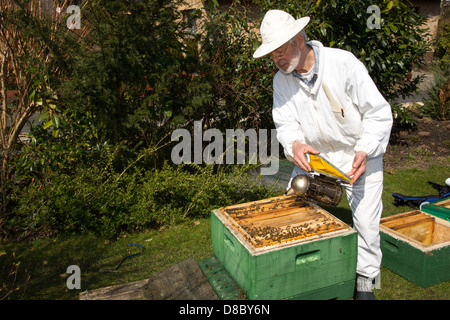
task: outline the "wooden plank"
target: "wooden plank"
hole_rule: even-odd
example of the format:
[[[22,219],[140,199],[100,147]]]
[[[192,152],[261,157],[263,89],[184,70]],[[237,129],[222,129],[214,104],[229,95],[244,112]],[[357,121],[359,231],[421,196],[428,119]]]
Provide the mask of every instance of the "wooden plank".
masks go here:
[[[450,199],[445,199],[447,200],[444,200],[434,203],[434,205],[443,207],[448,208],[450,208]]]
[[[397,219],[393,219],[388,221],[383,221],[382,224],[387,227],[390,228],[395,228],[400,227],[407,224],[413,223],[417,223],[424,220],[431,218],[428,214],[418,211],[412,214],[398,217]]]
[[[214,291],[208,280],[194,259],[189,259],[160,272],[147,279],[130,283],[91,290],[80,293],[79,300],[133,300],[137,299],[158,300],[218,300],[218,296]]]
[[[152,276],[143,290],[144,298],[148,300],[218,300],[218,296],[214,291],[205,275],[197,264],[193,259],[189,259],[167,269]]]
[[[235,216],[229,215],[236,221],[240,224],[250,222],[248,221],[253,221],[267,219],[274,217],[278,218],[286,215],[295,214],[299,214],[313,209],[310,207],[293,207],[291,208],[284,208],[276,209],[268,211],[264,211],[240,216]]]
[[[397,231],[404,228],[408,228],[413,226],[423,224],[421,223],[426,223],[430,221],[433,221],[434,223],[434,217],[428,216],[426,217],[421,217],[420,219],[405,221],[401,221],[398,223],[397,223],[390,227],[392,229]]]
[[[279,196],[281,197],[276,197],[258,201],[221,208],[224,211],[229,215],[234,218],[244,217],[255,214],[279,209],[283,209],[295,207],[299,208],[310,205],[305,201],[296,196]]]
[[[422,211],[416,210],[414,211],[412,211],[398,214],[387,217],[381,219],[380,222],[383,225],[385,225],[394,220],[398,220],[403,218],[415,215],[421,212]]]
[[[143,280],[130,283],[120,285],[116,285],[98,289],[92,290],[88,290],[79,294],[79,299],[82,300],[126,300],[143,299],[143,293],[142,289],[147,285],[148,279]]]
[[[308,208],[300,212],[296,209],[286,210],[282,212],[279,212],[275,214],[259,214],[251,219],[237,220],[235,219],[238,224],[242,226],[263,223],[273,223],[275,224],[279,222],[283,223],[283,221],[287,221],[291,220],[302,221],[312,220],[320,214],[316,210],[312,208]]]
[[[287,216],[279,220],[274,218],[265,220],[257,221],[253,223],[242,225],[243,228],[253,227],[254,228],[263,228],[266,226],[276,227],[281,228],[289,226],[295,226],[304,225],[306,229],[309,226],[313,226],[318,223],[319,220],[316,220],[317,214],[310,214],[308,215],[300,215],[302,216],[293,215]]]

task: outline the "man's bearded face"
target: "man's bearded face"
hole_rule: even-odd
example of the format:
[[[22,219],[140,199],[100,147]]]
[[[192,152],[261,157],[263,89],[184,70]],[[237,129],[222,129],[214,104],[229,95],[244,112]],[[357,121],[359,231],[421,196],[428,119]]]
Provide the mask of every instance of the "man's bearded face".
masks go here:
[[[301,52],[297,45],[292,45],[288,42],[287,47],[283,48],[283,47],[277,50],[272,53],[272,58],[275,64],[279,70],[286,74],[292,73],[299,63],[301,55]]]

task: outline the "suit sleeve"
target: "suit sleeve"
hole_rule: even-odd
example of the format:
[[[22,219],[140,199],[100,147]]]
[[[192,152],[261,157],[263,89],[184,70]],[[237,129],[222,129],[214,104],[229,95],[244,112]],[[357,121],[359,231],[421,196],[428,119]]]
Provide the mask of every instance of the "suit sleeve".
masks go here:
[[[295,114],[293,114],[295,107],[292,102],[287,99],[283,93],[281,81],[278,77],[275,77],[273,84],[273,106],[272,113],[274,122],[277,132],[277,138],[283,147],[286,156],[288,160],[292,161],[293,158],[292,147],[293,142],[298,141],[305,144],[305,138],[299,122],[295,118]]]
[[[386,150],[388,144],[393,121],[392,116],[391,107],[381,94],[373,81],[363,63],[353,56],[353,64],[348,68],[348,72],[346,86],[346,92],[353,102],[359,109],[362,119],[362,125],[360,138],[356,143],[355,152],[362,151],[366,152],[369,157],[375,157],[383,154]]]

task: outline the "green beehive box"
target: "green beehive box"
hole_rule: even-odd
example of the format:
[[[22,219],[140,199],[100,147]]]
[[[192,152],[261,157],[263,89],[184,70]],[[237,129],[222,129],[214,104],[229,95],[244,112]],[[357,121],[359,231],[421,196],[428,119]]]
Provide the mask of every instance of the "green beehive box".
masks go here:
[[[356,231],[321,208],[294,195],[278,197],[217,209],[212,212],[211,219],[213,253],[223,265],[226,270],[243,291],[248,299],[348,299],[353,296],[356,271],[357,247],[357,236]]]
[[[420,210],[443,219],[450,221],[450,197],[447,197],[443,199],[429,204],[423,205]]]
[[[428,287],[438,283],[450,280],[450,222],[418,210],[399,214],[381,219],[380,224],[381,247],[383,255],[382,263],[384,266],[408,280],[423,287]]]

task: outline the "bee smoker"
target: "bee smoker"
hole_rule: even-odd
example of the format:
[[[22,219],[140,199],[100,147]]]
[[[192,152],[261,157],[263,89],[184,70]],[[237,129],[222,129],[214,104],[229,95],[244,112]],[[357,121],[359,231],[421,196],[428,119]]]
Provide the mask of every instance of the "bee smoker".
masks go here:
[[[339,182],[334,179],[320,175],[306,176],[308,175],[298,175],[292,179],[290,189],[286,193],[286,195],[290,195],[295,194],[303,197],[308,200],[315,201],[327,206],[337,206],[342,199],[343,195],[342,187]]]

